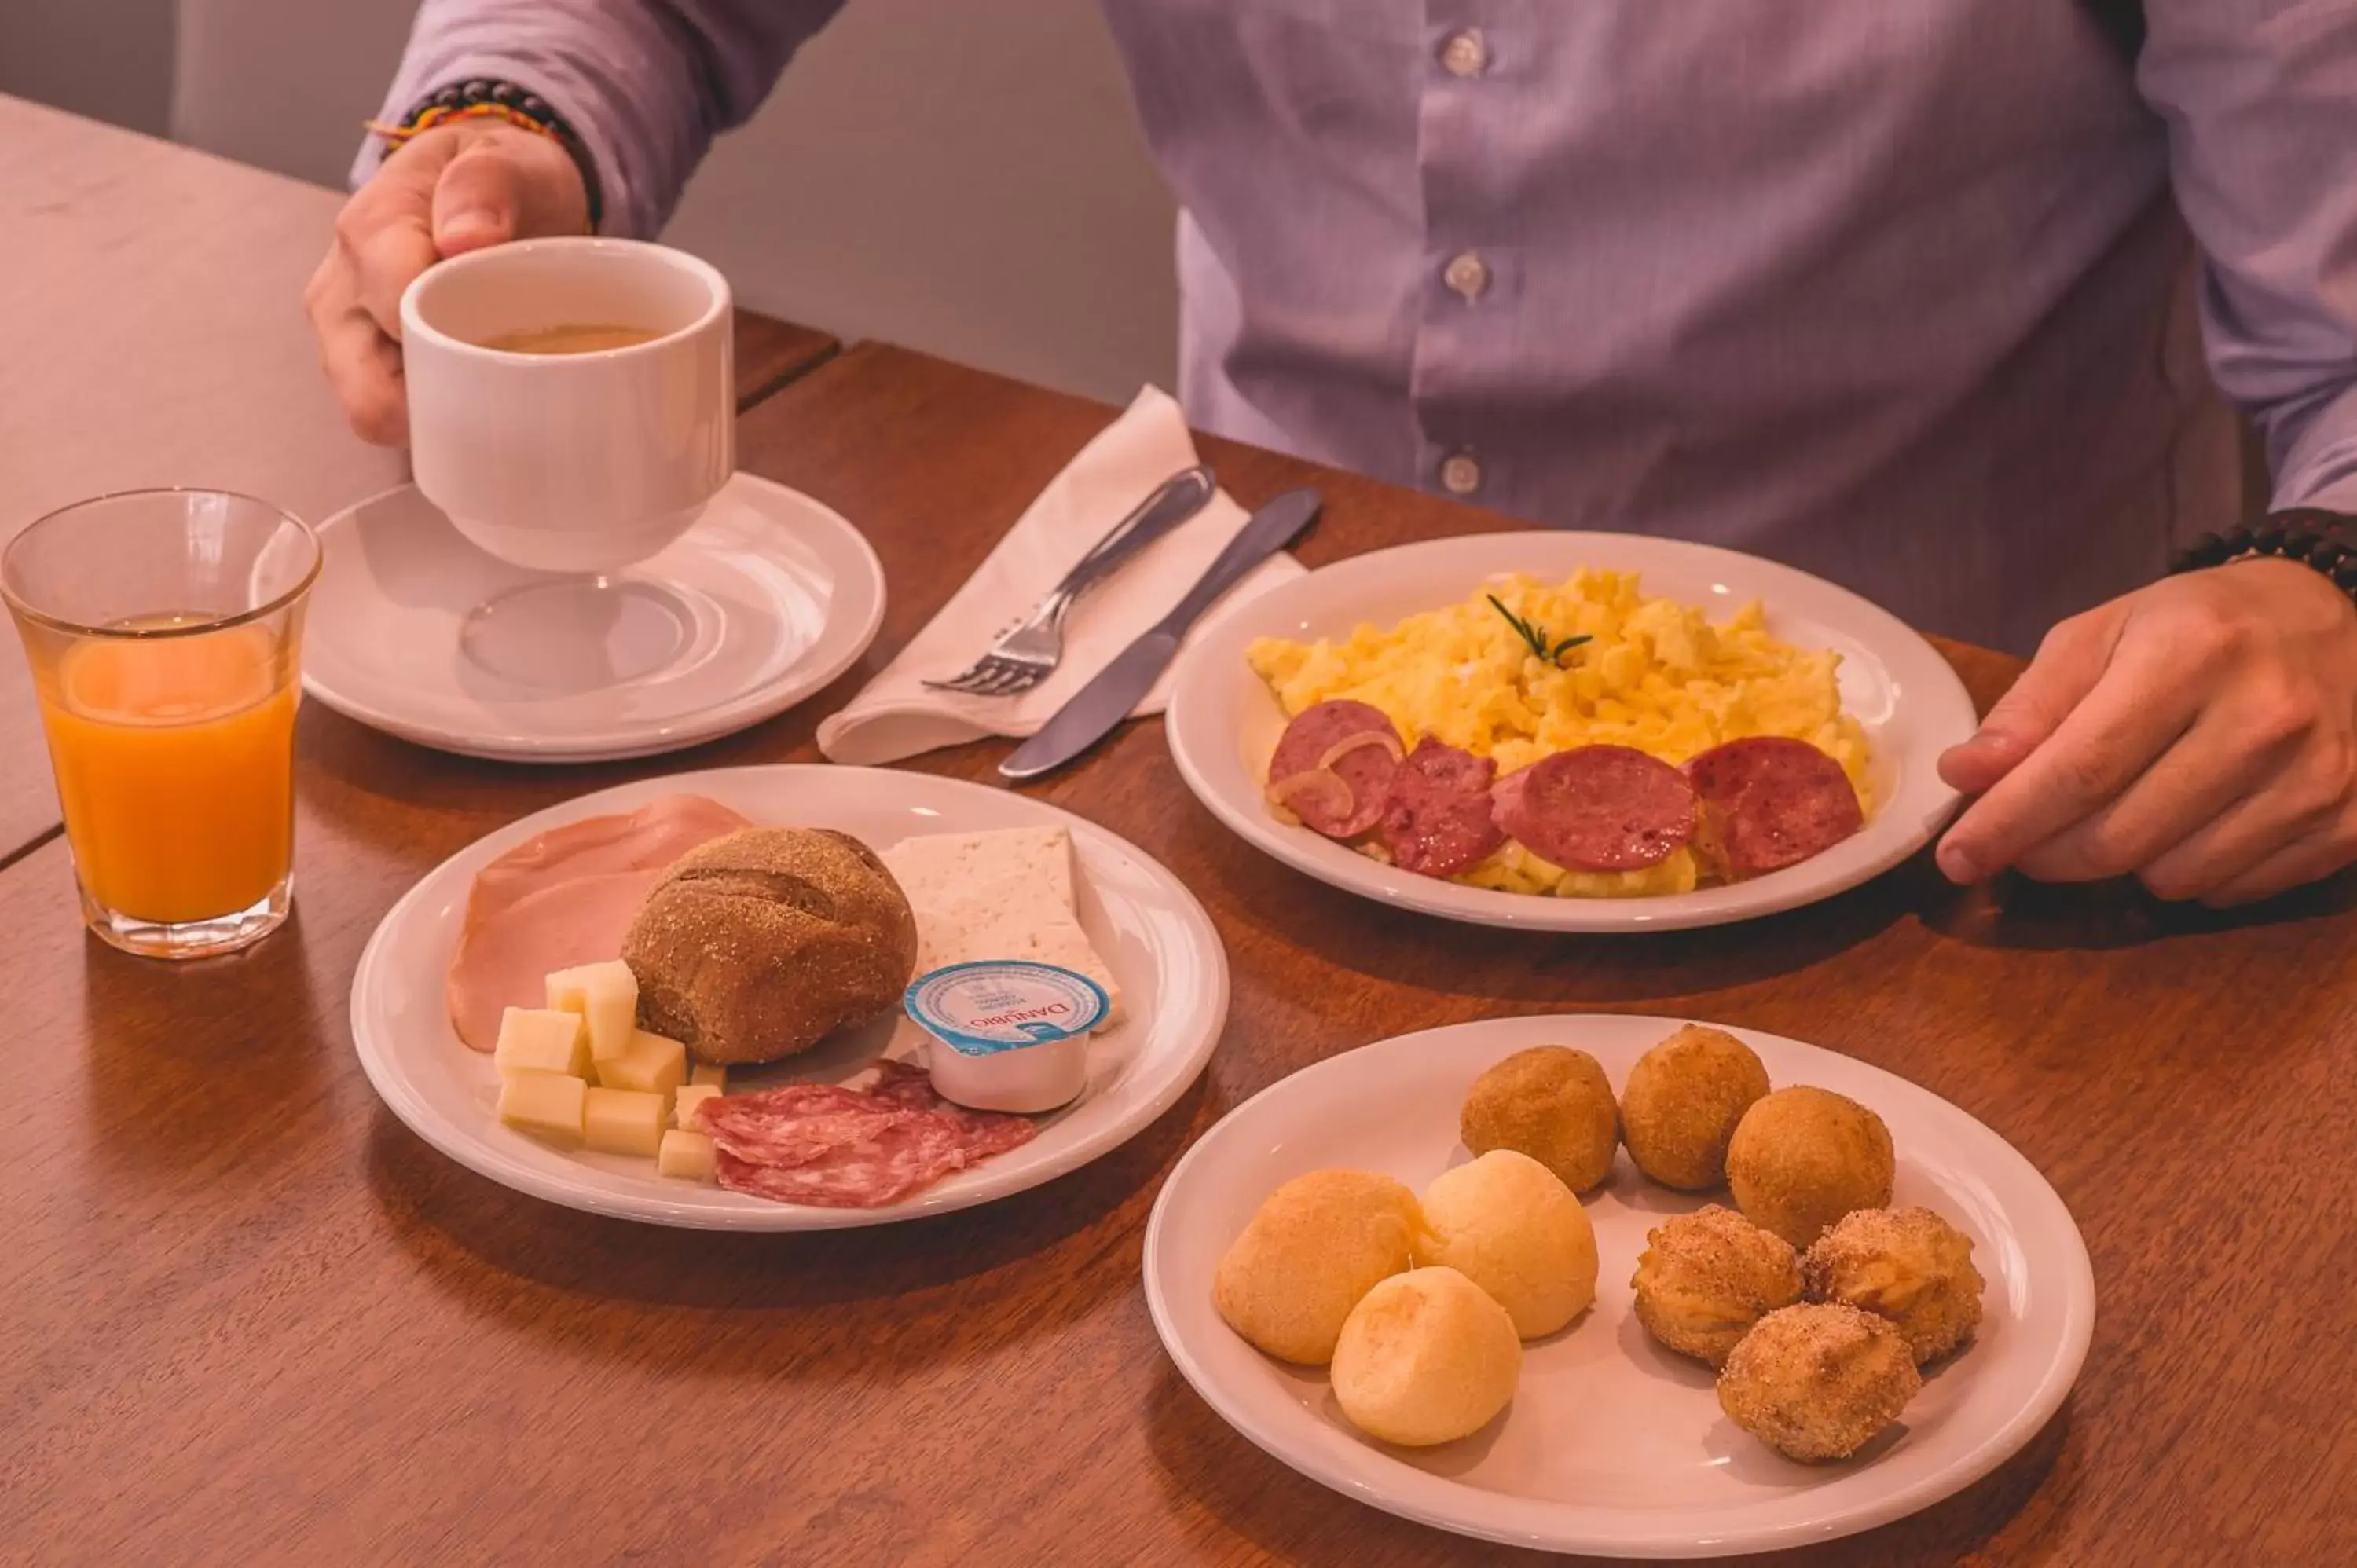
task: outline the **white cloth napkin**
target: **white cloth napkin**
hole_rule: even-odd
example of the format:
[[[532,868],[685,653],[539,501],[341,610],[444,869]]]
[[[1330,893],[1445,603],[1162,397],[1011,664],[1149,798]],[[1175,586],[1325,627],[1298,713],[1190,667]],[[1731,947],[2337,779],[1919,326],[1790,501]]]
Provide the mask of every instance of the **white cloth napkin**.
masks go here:
[[[1200,461],[1180,409],[1169,395],[1149,386],[1045,489],[963,587],[887,669],[817,730],[823,755],[840,764],[876,765],[988,736],[1029,737],[1119,652],[1171,610],[1247,521],[1247,513],[1222,491],[1188,524],[1147,547],[1081,600],[1066,622],[1064,658],[1056,672],[1032,691],[1016,697],[985,698],[926,688],[923,679],[945,679],[965,669],[1160,483]],[[1303,573],[1299,564],[1282,553],[1264,564],[1221,601],[1224,607]],[[1132,715],[1159,714],[1168,703],[1168,671]]]

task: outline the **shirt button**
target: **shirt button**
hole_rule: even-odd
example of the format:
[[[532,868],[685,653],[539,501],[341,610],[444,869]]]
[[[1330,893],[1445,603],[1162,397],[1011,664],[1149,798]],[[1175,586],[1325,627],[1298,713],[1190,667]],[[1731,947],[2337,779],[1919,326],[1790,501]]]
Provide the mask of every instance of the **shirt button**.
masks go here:
[[[1478,29],[1466,29],[1451,35],[1445,42],[1440,52],[1441,64],[1450,74],[1460,79],[1469,79],[1480,75],[1489,62],[1489,56],[1483,38]]]
[[[1479,490],[1482,480],[1480,463],[1469,452],[1459,452],[1448,456],[1440,466],[1439,476],[1443,488],[1455,496],[1469,496]]]
[[[1485,291],[1491,277],[1490,270],[1478,254],[1469,252],[1458,255],[1448,262],[1443,271],[1443,280],[1448,287],[1470,303]]]

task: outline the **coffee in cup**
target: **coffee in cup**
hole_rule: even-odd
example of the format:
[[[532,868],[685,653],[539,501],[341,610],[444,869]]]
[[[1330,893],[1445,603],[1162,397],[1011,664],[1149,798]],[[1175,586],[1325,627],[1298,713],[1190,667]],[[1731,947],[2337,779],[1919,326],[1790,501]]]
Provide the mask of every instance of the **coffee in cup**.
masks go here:
[[[514,564],[557,573],[609,573],[655,554],[689,528],[734,472],[733,322],[730,288],[716,268],[677,250],[635,242],[581,237],[529,240],[488,248],[440,262],[409,285],[401,307],[414,475],[418,487],[477,547]]]

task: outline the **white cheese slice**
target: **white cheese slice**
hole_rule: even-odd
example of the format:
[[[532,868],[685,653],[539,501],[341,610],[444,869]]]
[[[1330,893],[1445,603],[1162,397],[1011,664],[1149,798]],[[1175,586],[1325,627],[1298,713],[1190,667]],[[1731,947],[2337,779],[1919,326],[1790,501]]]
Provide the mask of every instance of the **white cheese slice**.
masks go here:
[[[1105,990],[1111,1005],[1101,1029],[1113,1027],[1125,1019],[1123,996],[1111,971],[1079,925],[1074,890],[1074,856],[1068,830],[1054,827],[906,839],[882,854],[909,899],[919,927],[919,973],[973,961],[1017,960],[1055,964],[1085,975]]]

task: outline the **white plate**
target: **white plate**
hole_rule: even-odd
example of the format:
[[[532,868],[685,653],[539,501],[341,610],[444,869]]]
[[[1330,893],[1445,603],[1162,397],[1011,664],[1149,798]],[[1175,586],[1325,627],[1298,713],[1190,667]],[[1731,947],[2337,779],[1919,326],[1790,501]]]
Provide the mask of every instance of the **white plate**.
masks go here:
[[[1143,1262],[1148,1305],[1165,1347],[1185,1377],[1227,1422],[1285,1464],[1364,1503],[1458,1533],[1555,1551],[1661,1558],[1739,1553],[1807,1544],[1891,1521],[1963,1488],[2023,1446],[2058,1409],[2083,1361],[2093,1326],[2093,1284],[2086,1249],[2066,1207],[2032,1165],[1988,1128],[1926,1090],[1864,1063],[1797,1042],[1738,1028],[1780,1087],[1808,1082],[1852,1096],[1884,1117],[1899,1154],[1896,1203],[1930,1206],[1968,1234],[1987,1284],[1985,1322],[1968,1349],[1935,1371],[1889,1436],[1847,1464],[1813,1467],[1781,1459],[1734,1427],[1717,1408],[1710,1369],[1655,1347],[1633,1316],[1631,1279],[1650,1227],[1711,1199],[1644,1184],[1622,1155],[1610,1180],[1587,1201],[1602,1261],[1597,1305],[1563,1334],[1528,1347],[1518,1396],[1493,1425],[1462,1442],[1420,1452],[1376,1444],[1355,1434],[1339,1412],[1323,1371],[1284,1366],[1253,1350],[1218,1318],[1211,1296],[1216,1262],[1271,1189],[1308,1170],[1340,1165],[1389,1174],[1420,1191],[1441,1171],[1469,1157],[1457,1139],[1457,1108],[1478,1073],[1511,1052],[1541,1044],[1572,1045],[1598,1058],[1618,1089],[1635,1058],[1684,1021],[1611,1015],[1494,1019],[1383,1040],[1293,1074],[1232,1112],[1189,1151],[1165,1185],[1149,1220]]]
[[[325,559],[307,624],[304,672],[307,692],[347,716],[419,744],[460,754],[518,761],[587,762],[650,755],[708,741],[770,717],[826,685],[859,658],[879,628],[886,597],[881,566],[866,541],[838,514],[796,491],[739,472],[689,532],[655,557],[607,579],[560,578],[510,565],[470,545],[412,485],[388,491],[331,518],[319,530]]]
[[[362,955],[351,989],[350,1023],[361,1063],[387,1106],[425,1140],[465,1166],[522,1193],[593,1212],[680,1227],[782,1231],[859,1227],[940,1213],[995,1199],[1054,1178],[1116,1147],[1166,1111],[1202,1070],[1227,1015],[1228,973],[1223,948],[1201,907],[1171,874],[1127,842],[1062,811],[1010,792],[913,773],[830,766],[778,766],[679,774],[601,791],[530,816],[479,841],[428,875],[388,912]],[[444,985],[474,875],[491,858],[536,833],[587,815],[622,811],[674,791],[702,794],[765,824],[833,827],[882,849],[913,834],[1060,824],[1070,829],[1076,854],[1082,925],[1124,989],[1128,1020],[1091,1041],[1089,1086],[1081,1101],[1048,1118],[1038,1138],[890,1207],[853,1210],[787,1205],[655,1176],[651,1160],[556,1150],[500,1124],[496,1118],[497,1077],[490,1058],[461,1044],[447,1017]],[[797,1079],[845,1081],[886,1050],[906,1056],[920,1036],[900,1019],[843,1037],[759,1075],[732,1069],[730,1089]]]
[[[1208,808],[1244,840],[1301,871],[1362,896],[1461,921],[1536,929],[1601,932],[1699,927],[1749,918],[1823,899],[1889,870],[1928,843],[1954,807],[1955,794],[1936,776],[1939,753],[1972,735],[1976,719],[1971,700],[1945,659],[1896,618],[1846,590],[1791,568],[1720,548],[1633,535],[1534,531],[1428,541],[1352,558],[1279,586],[1225,613],[1191,639],[1176,672],[1166,727],[1179,773]],[[1641,573],[1645,591],[1699,606],[1719,621],[1756,596],[1775,636],[1797,645],[1839,651],[1842,700],[1870,737],[1874,812],[1861,832],[1801,865],[1752,881],[1643,899],[1564,898],[1502,893],[1399,871],[1270,815],[1264,799],[1265,764],[1286,723],[1281,706],[1243,659],[1255,638],[1343,637],[1361,624],[1390,625],[1410,614],[1462,600],[1492,577],[1521,571],[1560,582],[1582,565]]]

